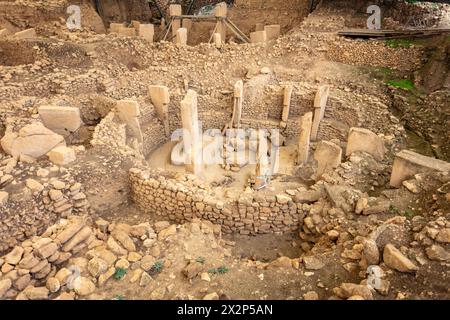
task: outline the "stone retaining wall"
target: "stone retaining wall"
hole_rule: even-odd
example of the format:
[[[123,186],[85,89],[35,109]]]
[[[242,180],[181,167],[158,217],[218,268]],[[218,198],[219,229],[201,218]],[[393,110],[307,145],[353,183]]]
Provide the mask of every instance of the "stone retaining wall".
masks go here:
[[[257,234],[272,233],[279,233],[295,231],[303,224],[304,210],[307,206],[296,202],[286,194],[270,195],[257,192],[249,193],[242,193],[237,200],[220,200],[213,197],[211,191],[208,187],[191,175],[183,175],[177,176],[158,170],[149,169],[144,171],[134,168],[129,171],[129,177],[132,199],[144,212],[156,215],[162,220],[167,219],[180,223],[191,221],[195,218],[200,218],[221,225],[223,233]]]

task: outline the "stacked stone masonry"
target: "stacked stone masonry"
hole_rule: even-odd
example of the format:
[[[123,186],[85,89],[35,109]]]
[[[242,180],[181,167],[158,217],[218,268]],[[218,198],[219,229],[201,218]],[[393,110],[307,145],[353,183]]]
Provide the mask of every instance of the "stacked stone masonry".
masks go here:
[[[292,198],[284,194],[262,194],[257,192],[241,194],[238,200],[219,200],[211,196],[211,190],[191,175],[176,177],[155,169],[142,170],[134,168],[129,171],[129,177],[133,201],[145,212],[157,215],[159,219],[167,219],[179,223],[190,221],[195,218],[200,218],[221,226],[224,233],[256,234],[277,233],[283,233],[297,230],[302,225],[304,216],[303,205],[295,202]]]

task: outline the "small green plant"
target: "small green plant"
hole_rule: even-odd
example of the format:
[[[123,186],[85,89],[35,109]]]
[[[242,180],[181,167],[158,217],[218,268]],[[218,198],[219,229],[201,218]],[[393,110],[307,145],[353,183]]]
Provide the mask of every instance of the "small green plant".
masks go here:
[[[225,266],[221,266],[217,268],[212,268],[208,270],[208,273],[213,274],[224,274],[228,272],[230,270]]]
[[[399,214],[400,210],[395,206],[391,204],[389,207],[389,212],[393,214]]]
[[[159,261],[155,262],[151,268],[152,273],[160,273],[162,270],[164,264],[163,261]]]
[[[206,259],[205,257],[200,256],[198,257],[197,257],[195,261],[198,263],[203,264],[205,263]]]
[[[123,268],[116,268],[116,270],[113,276],[114,279],[116,280],[120,280],[126,275],[127,271]]]
[[[408,209],[404,211],[401,214],[401,215],[406,217],[409,218],[413,218],[416,214],[411,210]]]
[[[225,266],[220,266],[217,270],[219,274],[224,274],[228,272],[230,270]]]
[[[401,47],[404,48],[408,48],[415,43],[413,40],[405,39],[387,39],[389,40],[385,40],[385,44],[390,47],[395,48]]]
[[[412,80],[408,79],[402,79],[400,80],[392,80],[386,81],[386,84],[390,85],[394,87],[410,91],[414,89],[414,84]]]
[[[216,268],[212,268],[208,270],[208,273],[213,274],[217,274],[218,272]]]
[[[125,296],[122,294],[118,294],[112,299],[115,300],[125,300]]]

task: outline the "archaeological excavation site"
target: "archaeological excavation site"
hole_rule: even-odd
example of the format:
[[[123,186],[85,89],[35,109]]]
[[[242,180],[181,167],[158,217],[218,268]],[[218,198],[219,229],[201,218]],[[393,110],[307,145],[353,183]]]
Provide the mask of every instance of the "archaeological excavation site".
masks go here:
[[[0,0],[0,300],[450,300],[450,5],[448,1],[364,0],[180,0]]]

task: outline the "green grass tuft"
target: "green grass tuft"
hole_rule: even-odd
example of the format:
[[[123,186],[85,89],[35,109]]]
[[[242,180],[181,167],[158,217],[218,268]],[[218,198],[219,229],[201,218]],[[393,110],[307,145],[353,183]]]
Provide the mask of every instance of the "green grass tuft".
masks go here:
[[[401,47],[402,48],[407,48],[411,47],[411,45],[415,44],[415,41],[408,39],[387,39],[389,40],[385,40],[385,44],[390,47],[395,48]]]
[[[386,84],[390,85],[394,87],[410,91],[414,89],[415,88],[414,85],[413,81],[409,79],[403,79],[399,80],[392,80],[386,81]]]
[[[114,279],[116,280],[120,280],[126,275],[127,271],[125,269],[121,268],[116,268],[116,270],[113,276]]]

